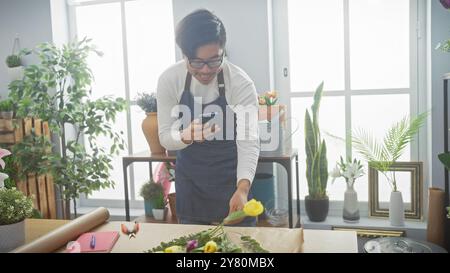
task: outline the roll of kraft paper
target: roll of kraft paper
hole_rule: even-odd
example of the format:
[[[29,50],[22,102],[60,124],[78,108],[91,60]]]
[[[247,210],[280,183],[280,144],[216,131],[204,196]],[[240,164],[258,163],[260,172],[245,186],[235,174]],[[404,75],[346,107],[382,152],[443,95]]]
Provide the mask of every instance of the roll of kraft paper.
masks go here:
[[[16,253],[49,253],[54,252],[66,246],[67,242],[77,239],[79,235],[89,231],[106,222],[109,218],[109,212],[106,208],[100,207],[91,212],[80,217],[41,237],[30,243],[16,249],[11,252]]]
[[[429,188],[429,208],[427,228],[427,241],[431,242],[440,246],[445,247],[445,193],[442,189],[436,188]]]

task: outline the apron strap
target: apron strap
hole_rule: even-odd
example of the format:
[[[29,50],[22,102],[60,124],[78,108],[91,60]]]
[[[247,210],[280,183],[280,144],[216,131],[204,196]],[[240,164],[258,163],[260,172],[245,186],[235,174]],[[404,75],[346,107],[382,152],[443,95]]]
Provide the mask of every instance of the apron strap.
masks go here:
[[[218,75],[218,82],[219,92],[220,96],[225,96],[225,89],[224,78],[223,71],[222,69]]]

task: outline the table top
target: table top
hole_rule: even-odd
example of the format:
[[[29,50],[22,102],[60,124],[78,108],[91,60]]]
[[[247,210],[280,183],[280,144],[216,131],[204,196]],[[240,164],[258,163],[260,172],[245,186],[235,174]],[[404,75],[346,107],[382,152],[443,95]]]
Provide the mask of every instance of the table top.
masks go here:
[[[358,252],[357,235],[355,231],[343,231],[321,230],[314,230],[304,229],[304,239],[303,252],[308,253],[354,253]],[[69,222],[70,221],[64,220],[31,219],[27,219],[25,222],[26,244],[42,236],[51,231],[56,229]],[[141,225],[159,225],[157,224],[147,223]],[[121,222],[109,222],[117,225]],[[165,224],[164,227],[167,225],[176,226],[169,224]]]
[[[159,161],[173,161],[176,159],[176,155],[158,154],[153,154],[149,151],[145,151],[126,156],[123,156],[123,160],[130,161],[146,161],[150,160]],[[269,152],[265,151],[260,153],[259,157],[259,161],[280,160],[292,159],[298,155],[297,149],[290,149],[285,151],[277,151]]]

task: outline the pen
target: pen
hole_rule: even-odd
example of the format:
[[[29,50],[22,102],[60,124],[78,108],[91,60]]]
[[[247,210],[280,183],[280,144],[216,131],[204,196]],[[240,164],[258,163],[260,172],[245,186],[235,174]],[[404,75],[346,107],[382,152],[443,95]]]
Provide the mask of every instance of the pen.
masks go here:
[[[90,248],[93,249],[95,248],[96,243],[96,239],[94,233],[91,237],[90,244]]]

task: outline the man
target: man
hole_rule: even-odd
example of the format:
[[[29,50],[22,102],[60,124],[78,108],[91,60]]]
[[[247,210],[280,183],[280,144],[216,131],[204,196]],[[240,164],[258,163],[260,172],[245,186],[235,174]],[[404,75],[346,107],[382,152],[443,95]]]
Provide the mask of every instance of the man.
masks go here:
[[[210,224],[222,221],[231,212],[242,209],[244,205],[251,196],[250,190],[259,157],[259,145],[257,109],[258,105],[257,94],[253,82],[243,70],[227,61],[225,57],[226,32],[223,24],[219,18],[207,10],[196,10],[182,19],[176,28],[176,41],[183,54],[183,60],[170,67],[160,76],[157,91],[159,135],[161,144],[168,150],[177,150],[175,182],[177,199],[176,207],[179,224]],[[252,226],[256,225],[256,219],[252,217],[242,221],[239,225]],[[203,124],[202,114],[214,114],[212,120]]]

